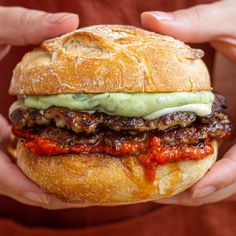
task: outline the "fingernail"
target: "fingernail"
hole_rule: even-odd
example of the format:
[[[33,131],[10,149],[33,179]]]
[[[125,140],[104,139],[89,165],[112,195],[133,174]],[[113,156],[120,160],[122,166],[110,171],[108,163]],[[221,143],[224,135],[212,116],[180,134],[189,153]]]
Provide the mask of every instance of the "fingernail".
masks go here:
[[[155,11],[151,12],[148,12],[153,16],[159,21],[170,21],[174,19],[174,14],[168,12]]]
[[[193,198],[198,198],[203,197],[212,193],[216,191],[216,188],[213,186],[208,186],[203,188],[197,189],[194,191],[193,190],[192,197]]]
[[[43,194],[38,193],[34,192],[25,192],[23,196],[28,199],[36,203],[42,204],[45,205],[49,204],[48,203],[48,201],[45,195]]]
[[[59,23],[73,16],[75,14],[65,13],[57,13],[55,14],[49,14],[47,18],[45,19],[50,23]]]

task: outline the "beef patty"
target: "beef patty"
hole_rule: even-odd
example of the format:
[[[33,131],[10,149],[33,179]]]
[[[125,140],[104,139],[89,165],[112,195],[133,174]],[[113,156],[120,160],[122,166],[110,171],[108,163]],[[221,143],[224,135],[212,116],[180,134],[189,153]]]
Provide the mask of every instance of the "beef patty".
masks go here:
[[[97,113],[91,114],[54,106],[42,111],[34,109],[24,109],[20,108],[14,111],[10,116],[15,129],[20,129],[27,130],[38,135],[55,141],[63,146],[79,144],[83,144],[94,145],[99,142],[102,141],[109,145],[114,147],[119,146],[119,143],[129,140],[140,141],[144,141],[153,135],[159,137],[162,143],[170,146],[187,144],[195,146],[206,139],[213,139],[222,138],[230,134],[231,126],[228,117],[224,114],[223,110],[226,106],[224,97],[216,94],[214,103],[212,108],[212,112],[209,116],[201,117],[192,112],[177,112],[165,115],[155,120],[147,121],[140,117],[132,117],[134,118],[107,115],[103,113]]]
[[[212,112],[210,116],[204,118],[198,117],[194,112],[177,112],[164,115],[158,119],[150,120],[145,120],[141,117],[131,117],[113,116],[102,113],[97,113],[91,114],[83,112],[75,111],[66,108],[53,106],[45,110],[29,109],[24,109],[20,108],[13,111],[10,117],[13,124],[17,129],[21,129],[33,127],[38,125],[45,126],[52,124],[59,128],[65,128],[70,129],[77,133],[83,132],[88,133],[96,133],[98,130],[106,128],[117,131],[122,131],[122,130],[143,132],[155,130],[162,131],[175,127],[182,127],[180,128],[188,127],[198,119],[210,120],[214,119],[215,113],[221,113],[222,115],[222,119],[227,120],[227,117],[222,112],[222,109],[226,107],[225,98],[217,94],[213,105]]]

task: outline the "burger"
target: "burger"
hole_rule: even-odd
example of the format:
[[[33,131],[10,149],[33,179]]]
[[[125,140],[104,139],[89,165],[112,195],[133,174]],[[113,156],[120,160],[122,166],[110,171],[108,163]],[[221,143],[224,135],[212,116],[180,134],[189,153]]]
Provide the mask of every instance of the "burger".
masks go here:
[[[13,75],[9,91],[18,98],[11,107],[9,112],[13,127],[13,134],[19,138],[17,149],[17,164],[25,174],[47,192],[55,195],[61,200],[72,203],[88,203],[94,205],[110,205],[133,204],[172,196],[189,188],[205,174],[216,160],[217,152],[217,142],[230,134],[230,122],[223,110],[226,106],[224,97],[212,92],[208,70],[201,59],[204,53],[198,49],[193,49],[182,42],[167,36],[157,34],[134,27],[121,25],[97,25],[83,28],[62,36],[45,41],[40,47],[26,54],[13,71]]]

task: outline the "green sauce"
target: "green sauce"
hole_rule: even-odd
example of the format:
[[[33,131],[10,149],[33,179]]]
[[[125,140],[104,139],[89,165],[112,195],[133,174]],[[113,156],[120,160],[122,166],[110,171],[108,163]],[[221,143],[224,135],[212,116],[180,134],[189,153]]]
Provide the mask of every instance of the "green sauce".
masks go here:
[[[187,92],[165,93],[114,93],[92,94],[63,94],[47,96],[27,96],[24,101],[26,106],[32,108],[41,109],[45,109],[53,105],[58,106],[66,107],[73,110],[94,110],[99,112],[103,112],[112,115],[118,115],[122,116],[135,117],[144,116],[153,112],[160,110],[164,108],[176,107],[189,104],[212,104],[214,100],[214,94],[211,92],[204,91],[202,92]]]

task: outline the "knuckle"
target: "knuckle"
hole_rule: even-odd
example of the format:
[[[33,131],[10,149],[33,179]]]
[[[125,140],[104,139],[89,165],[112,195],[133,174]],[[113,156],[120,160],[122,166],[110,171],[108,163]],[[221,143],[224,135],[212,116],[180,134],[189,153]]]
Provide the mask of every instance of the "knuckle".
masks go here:
[[[191,42],[192,40],[197,41],[201,39],[199,39],[199,35],[201,35],[204,30],[204,26],[205,24],[204,20],[206,17],[206,13],[207,5],[202,4],[194,7],[192,7],[187,10],[187,16],[189,21],[190,27],[192,27],[191,33],[189,36]]]
[[[38,35],[31,32],[34,32],[34,28],[36,23],[39,24],[43,21],[45,13],[39,11],[33,10],[28,10],[24,9],[21,13],[19,17],[19,23],[22,28],[22,35],[23,43],[26,44],[33,44],[36,42],[37,44],[37,41]]]
[[[184,14],[188,21],[188,35],[186,35],[187,39],[186,41],[190,41],[189,42],[198,40],[199,34],[201,29],[200,25],[201,26],[202,21],[201,6],[197,6],[197,7],[188,8],[188,9],[182,11],[182,14]]]
[[[19,22],[22,28],[23,28],[22,33],[22,35],[23,43],[27,43],[26,44],[30,43],[30,41],[27,36],[26,38],[26,33],[28,29],[28,24],[29,26],[31,19],[32,21],[32,12],[27,10],[23,10],[21,14],[20,13]]]
[[[24,26],[28,24],[30,21],[32,17],[33,13],[31,11],[25,10],[20,14],[20,18],[19,20],[20,24]]]
[[[200,5],[199,5],[192,7],[188,9],[189,19],[190,21],[196,24],[197,23],[204,23],[204,18],[205,20],[207,16],[208,18],[209,5],[207,4],[202,4]]]
[[[190,8],[188,11],[188,17],[191,23],[195,24],[200,22],[201,18],[200,16],[199,9],[197,8]]]

